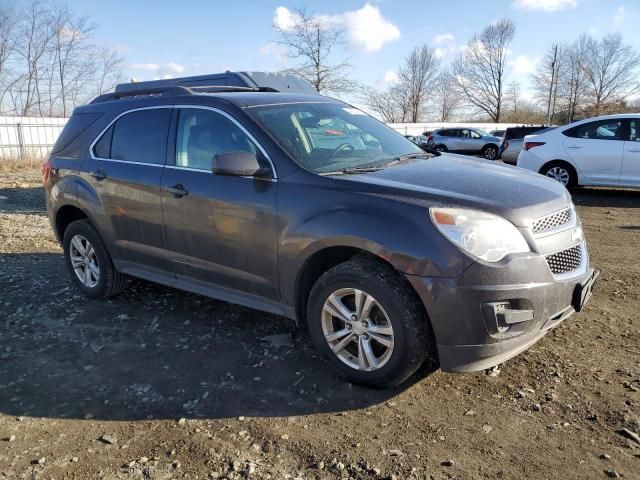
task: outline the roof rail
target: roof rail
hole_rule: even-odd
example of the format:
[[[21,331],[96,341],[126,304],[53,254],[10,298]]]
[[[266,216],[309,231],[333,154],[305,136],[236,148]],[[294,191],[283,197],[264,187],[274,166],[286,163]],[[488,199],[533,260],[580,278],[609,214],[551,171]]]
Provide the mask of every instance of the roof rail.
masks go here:
[[[142,96],[149,95],[192,95],[193,93],[191,90],[185,87],[177,86],[168,86],[164,87],[148,88],[126,91],[106,93],[97,97],[89,103],[92,104],[115,100],[126,97]]]
[[[233,92],[279,92],[275,88],[269,87],[250,87],[234,86],[212,85],[210,86],[184,87],[182,86],[172,86],[149,88],[142,88],[134,90],[107,93],[99,96],[90,102],[92,104],[121,99],[127,97],[147,96],[152,95],[192,95],[200,93]]]

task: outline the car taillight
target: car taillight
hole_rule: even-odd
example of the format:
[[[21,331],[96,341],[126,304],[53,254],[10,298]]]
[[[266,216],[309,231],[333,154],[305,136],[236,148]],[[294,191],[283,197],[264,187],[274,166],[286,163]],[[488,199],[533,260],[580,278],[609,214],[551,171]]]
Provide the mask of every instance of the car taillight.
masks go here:
[[[46,187],[48,183],[51,171],[51,164],[50,159],[47,159],[42,165],[41,169],[43,180],[43,185]]]
[[[433,140],[433,136],[431,133],[428,137],[428,141],[432,141]]]
[[[523,148],[527,151],[534,147],[541,146],[545,144],[545,142],[525,142]]]
[[[509,147],[509,142],[505,140],[503,144],[503,151],[506,151]]]

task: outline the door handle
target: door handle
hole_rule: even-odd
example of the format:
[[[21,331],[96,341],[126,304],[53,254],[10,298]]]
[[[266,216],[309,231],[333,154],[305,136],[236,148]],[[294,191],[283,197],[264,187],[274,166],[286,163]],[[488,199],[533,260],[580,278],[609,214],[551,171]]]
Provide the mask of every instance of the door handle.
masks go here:
[[[640,149],[627,149],[628,152],[633,152],[635,153],[640,152]]]
[[[176,198],[180,198],[187,195],[189,191],[185,189],[180,183],[173,185],[174,186],[165,187],[165,190],[170,193]]]
[[[107,178],[107,173],[102,169],[97,169],[99,170],[94,170],[89,172],[90,176],[94,177],[98,182]]]
[[[571,145],[567,145],[567,148],[578,149],[578,148],[582,148],[582,146],[581,145],[577,145],[573,144]]]

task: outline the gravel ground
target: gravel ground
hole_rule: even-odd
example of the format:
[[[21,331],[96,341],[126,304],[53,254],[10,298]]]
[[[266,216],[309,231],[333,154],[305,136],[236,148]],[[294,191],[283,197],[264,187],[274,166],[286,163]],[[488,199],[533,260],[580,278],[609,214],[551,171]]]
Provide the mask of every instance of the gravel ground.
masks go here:
[[[575,200],[584,224],[593,264],[602,270],[601,280],[586,311],[569,319],[533,347],[492,373],[452,374],[423,372],[400,389],[381,391],[363,389],[338,380],[308,346],[306,337],[281,318],[133,279],[124,294],[107,301],[86,300],[70,285],[61,253],[48,224],[38,172],[0,173],[0,478],[56,479],[283,478],[429,479],[461,478],[480,479],[592,479],[612,477],[640,478],[640,424],[640,192],[588,189],[576,192]]]

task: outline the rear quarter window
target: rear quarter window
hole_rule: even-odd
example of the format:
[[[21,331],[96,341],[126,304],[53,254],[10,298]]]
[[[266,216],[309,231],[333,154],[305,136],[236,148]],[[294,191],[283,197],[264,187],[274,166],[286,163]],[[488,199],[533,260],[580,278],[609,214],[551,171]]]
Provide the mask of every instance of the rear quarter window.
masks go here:
[[[51,153],[53,154],[58,153],[67,147],[103,114],[99,112],[89,112],[85,113],[75,113],[70,117],[55,143]]]

